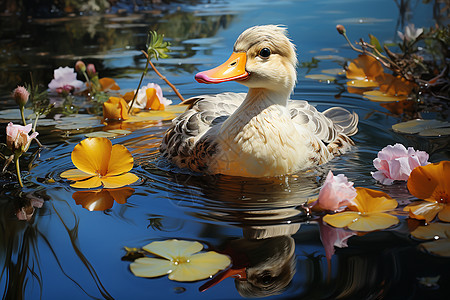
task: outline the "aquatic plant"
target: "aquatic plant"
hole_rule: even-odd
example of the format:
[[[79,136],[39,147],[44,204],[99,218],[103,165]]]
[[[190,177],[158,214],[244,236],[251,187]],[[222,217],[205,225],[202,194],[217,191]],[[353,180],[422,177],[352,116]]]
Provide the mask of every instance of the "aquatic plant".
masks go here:
[[[324,216],[323,221],[335,227],[341,228],[346,227],[352,230],[359,231],[371,231],[389,228],[399,222],[398,218],[387,213],[389,211],[395,209],[398,205],[397,201],[385,193],[371,189],[365,188],[357,187],[357,196],[353,199],[354,205],[349,206],[347,211],[340,212],[335,214],[329,214]]]
[[[71,155],[72,161],[77,168],[68,170],[60,174],[61,177],[75,181],[71,186],[78,188],[95,188],[102,185],[106,188],[117,188],[134,183],[139,178],[134,174],[129,172],[133,167],[133,158],[130,152],[122,145],[118,144],[114,145],[106,138],[88,138],[83,140],[78,144],[74,148]]]
[[[425,200],[418,203],[412,203],[405,207],[404,210],[409,212],[410,217],[428,222],[432,221],[437,216],[441,221],[450,222],[450,161],[442,161],[440,162],[417,167],[410,174],[407,184],[408,189],[413,196]]]
[[[212,251],[198,253],[203,249],[203,245],[198,242],[185,241],[173,239],[174,240],[160,241],[153,242],[143,247],[144,250],[152,254],[159,256],[161,258],[149,257],[140,257],[130,264],[130,269],[135,276],[144,277],[158,277],[168,274],[168,279],[176,281],[196,281],[206,279],[229,266],[231,262],[228,256]]]
[[[73,68],[67,67],[60,67],[54,71],[54,77],[48,86],[49,89],[60,94],[73,92],[79,90],[83,87],[83,82],[76,79],[76,74]]]
[[[407,181],[412,170],[417,167],[427,165],[429,156],[425,151],[414,150],[411,146],[407,148],[403,145],[398,143],[394,145],[388,145],[378,152],[378,156],[374,159],[373,163],[377,171],[371,173],[376,180],[385,185],[391,185],[396,180]]]
[[[428,242],[424,242],[420,244],[420,247],[430,253],[441,256],[450,257],[450,224],[438,223],[432,223],[425,226],[420,226],[411,232],[411,235],[415,238],[422,240],[428,240]]]
[[[103,118],[106,120],[125,120],[129,118],[128,109],[128,105],[126,101],[122,98],[116,97],[110,97],[107,101],[103,103]]]
[[[19,107],[22,119],[23,125],[23,126],[27,125],[26,122],[24,115],[24,108],[26,104],[28,101],[30,94],[26,88],[22,86],[18,86],[12,93],[12,96]]]

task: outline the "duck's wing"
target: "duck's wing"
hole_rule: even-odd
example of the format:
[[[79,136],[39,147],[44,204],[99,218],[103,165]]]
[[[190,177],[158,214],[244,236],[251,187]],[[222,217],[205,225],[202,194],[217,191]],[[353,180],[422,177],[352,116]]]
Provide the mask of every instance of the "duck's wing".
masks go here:
[[[246,95],[245,93],[222,93],[215,95],[204,95],[188,99],[183,103],[189,105],[187,111],[173,120],[172,125],[167,131],[160,146],[160,151],[163,156],[174,162],[180,167],[188,167],[195,170],[200,166],[194,166],[198,161],[197,156],[202,154],[198,148],[200,147],[207,151],[208,143],[204,140],[200,145],[197,143],[210,128],[225,121],[239,106],[243,101]],[[194,146],[197,148],[194,154]]]
[[[358,115],[340,107],[333,107],[323,112],[319,112],[314,106],[310,105],[307,101],[301,100],[289,100],[288,107],[293,121],[298,125],[307,127],[316,136],[325,143],[328,144],[335,142],[341,136],[345,136],[347,137],[353,135],[357,132]]]

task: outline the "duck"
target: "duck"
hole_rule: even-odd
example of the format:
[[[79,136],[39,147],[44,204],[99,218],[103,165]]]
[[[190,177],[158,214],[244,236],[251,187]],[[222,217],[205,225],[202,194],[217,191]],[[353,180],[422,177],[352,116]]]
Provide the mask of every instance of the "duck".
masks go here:
[[[321,112],[305,100],[290,100],[297,80],[297,62],[296,48],[288,36],[287,28],[282,25],[259,25],[247,29],[237,38],[231,55],[227,61],[215,68],[197,73],[194,79],[200,83],[213,84],[235,81],[249,88],[247,93],[225,92],[213,95],[202,95],[185,100],[182,104],[188,105],[186,111],[174,119],[162,139],[159,150],[163,157],[179,168],[201,173],[248,177],[277,177],[315,168],[348,151],[355,145],[350,136],[357,133],[358,115],[340,107],[333,107]]]

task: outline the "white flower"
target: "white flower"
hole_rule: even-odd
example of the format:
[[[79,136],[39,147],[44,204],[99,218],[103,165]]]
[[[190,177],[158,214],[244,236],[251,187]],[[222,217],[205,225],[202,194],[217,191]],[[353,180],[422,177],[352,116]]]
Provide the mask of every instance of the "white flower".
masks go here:
[[[148,108],[148,100],[147,89],[155,89],[156,93],[156,97],[158,98],[159,102],[165,106],[171,105],[172,101],[168,99],[163,97],[162,89],[161,88],[158,84],[152,83],[148,83],[147,86],[140,88],[136,97],[136,101],[134,105],[132,106],[135,108],[139,108],[141,109]]]
[[[402,41],[405,41],[405,38],[407,42],[408,42],[416,40],[423,32],[424,31],[423,28],[421,28],[415,29],[415,25],[413,24],[409,24],[409,25],[405,27],[405,32],[404,34],[402,33],[403,32],[397,31],[398,35]]]
[[[48,86],[51,91],[55,91],[59,93],[63,91],[69,92],[73,90],[78,90],[82,88],[84,84],[82,81],[76,79],[77,74],[76,74],[74,69],[69,67],[60,67],[54,71],[54,79],[50,82]]]

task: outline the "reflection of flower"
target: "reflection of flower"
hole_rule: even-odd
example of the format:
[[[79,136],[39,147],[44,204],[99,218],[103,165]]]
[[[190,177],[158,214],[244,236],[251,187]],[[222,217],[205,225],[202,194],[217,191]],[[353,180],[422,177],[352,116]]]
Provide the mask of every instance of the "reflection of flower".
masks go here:
[[[431,253],[442,256],[450,257],[450,224],[436,223],[432,223],[425,226],[418,226],[415,230],[411,232],[411,235],[418,239],[427,240],[431,240],[433,241],[422,243],[421,247]]]
[[[372,231],[387,228],[398,223],[398,218],[385,212],[396,208],[398,204],[396,200],[392,199],[390,196],[383,192],[365,188],[357,187],[357,195],[354,200],[354,205],[347,207],[352,211],[345,211],[331,215],[329,214],[323,217],[323,221],[335,227],[341,228],[346,227],[352,230],[359,231]]]
[[[414,168],[428,164],[428,159],[429,155],[423,151],[417,151],[410,147],[407,150],[404,145],[398,143],[394,145],[389,145],[384,148],[378,153],[378,157],[374,159],[373,164],[378,171],[372,173],[373,178],[385,185],[391,185],[396,180],[401,180],[406,181]]]
[[[35,208],[40,208],[44,205],[44,200],[33,196],[27,196],[31,199],[27,199],[27,203],[16,212],[16,216],[18,220],[23,220],[30,221],[35,211]]]
[[[172,103],[172,101],[167,99],[163,97],[162,88],[157,84],[153,83],[149,83],[144,87],[139,89],[133,108],[142,108],[156,110],[164,110],[164,108]],[[127,101],[131,101],[136,91],[125,93],[124,97]]]
[[[134,193],[134,189],[130,187],[123,187],[121,188],[82,191],[78,191],[73,194],[72,197],[76,202],[76,204],[81,204],[83,208],[84,208],[90,211],[103,211],[109,209],[113,207],[114,202],[121,204],[125,204],[128,198]]]
[[[215,274],[220,270],[225,269],[231,262],[228,256],[212,251],[199,253],[203,248],[202,244],[198,242],[183,241],[175,240],[159,241],[153,242],[143,247],[144,251],[145,250],[162,258],[147,257],[139,258],[130,264],[130,268],[134,275],[141,277],[157,277],[169,274],[168,279],[178,281],[194,281],[206,279]]]
[[[414,24],[410,24],[405,27],[405,32],[403,33],[399,31],[397,31],[397,33],[401,40],[404,41],[406,40],[407,42],[411,41],[415,41],[423,32],[424,31],[423,28],[420,28],[416,29]]]
[[[70,91],[79,89],[83,86],[83,82],[76,79],[77,74],[75,73],[73,68],[67,67],[60,67],[54,71],[54,79],[50,82],[48,86],[50,90],[55,91],[59,93],[66,91],[70,92]]]
[[[450,161],[441,161],[441,162],[418,167],[412,171],[407,184],[408,189],[413,196],[425,200],[417,204],[413,203],[405,207],[404,210],[409,212],[410,216],[417,219],[425,220],[429,222],[434,219],[437,215],[439,219],[446,222],[450,222]]]
[[[325,251],[326,257],[329,262],[335,251],[334,247],[343,248],[348,247],[347,242],[349,238],[356,234],[355,232],[346,230],[345,229],[332,227],[322,222],[319,222],[320,236],[321,241]]]
[[[330,170],[320,191],[316,205],[325,210],[337,211],[343,206],[347,206],[353,203],[352,201],[356,196],[357,194],[352,182],[348,182],[346,175],[340,174],[335,177]]]
[[[125,120],[129,118],[128,111],[128,105],[124,99],[122,98],[114,97],[110,97],[107,101],[103,103],[103,116],[105,119],[112,120]]]
[[[139,179],[136,175],[127,172],[131,170],[133,166],[133,158],[130,152],[122,145],[114,145],[106,138],[87,138],[77,144],[72,152],[71,158],[73,163],[77,168],[65,171],[60,176],[77,182],[70,185],[77,188],[94,188],[102,185],[106,188],[118,188],[133,183]]]
[[[7,146],[13,153],[18,152],[22,153],[27,151],[32,141],[39,133],[35,132],[30,135],[28,135],[32,128],[31,124],[25,125],[27,126],[16,125],[10,122],[6,128],[7,140]]]

